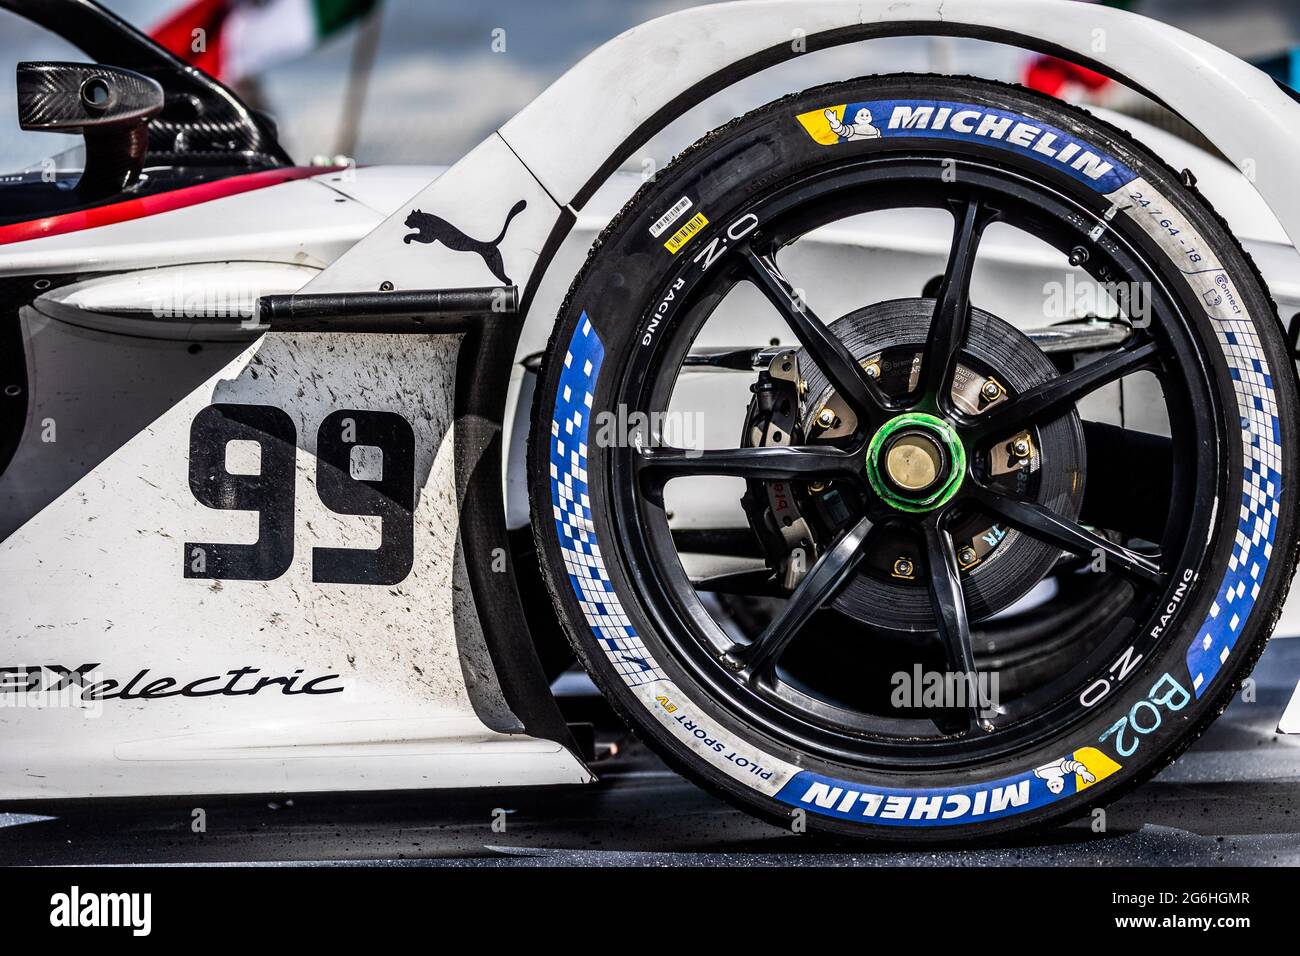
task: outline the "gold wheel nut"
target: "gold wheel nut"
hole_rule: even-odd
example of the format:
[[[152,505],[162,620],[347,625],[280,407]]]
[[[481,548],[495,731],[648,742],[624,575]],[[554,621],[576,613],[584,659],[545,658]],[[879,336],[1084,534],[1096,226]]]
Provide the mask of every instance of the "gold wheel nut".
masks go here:
[[[895,561],[893,570],[895,575],[902,577],[909,578],[914,574],[914,567],[912,561],[905,557],[900,557]]]
[[[961,565],[965,567],[975,564],[978,560],[978,556],[972,546],[964,546],[958,553],[958,560]]]
[[[981,393],[985,399],[991,401],[997,399],[1003,394],[1003,390],[999,383],[992,379],[986,380],[981,389]]]
[[[816,419],[817,425],[824,429],[830,429],[835,423],[836,417],[834,412],[828,408],[824,408],[819,411]]]

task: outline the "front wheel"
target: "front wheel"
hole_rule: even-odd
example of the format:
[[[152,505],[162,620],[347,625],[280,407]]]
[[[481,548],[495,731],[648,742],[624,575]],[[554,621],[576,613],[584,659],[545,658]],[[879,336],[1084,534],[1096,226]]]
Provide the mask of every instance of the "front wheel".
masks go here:
[[[562,310],[540,379],[531,448],[534,531],[556,607],[576,650],[601,688],[647,742],[688,776],[766,817],[842,834],[915,840],[989,836],[1078,814],[1156,772],[1205,729],[1262,651],[1293,572],[1296,514],[1285,488],[1295,437],[1296,378],[1266,289],[1240,247],[1197,193],[1137,142],[1082,111],[1017,88],[973,80],[891,75],[820,87],[767,106],[705,137],[638,193],[602,235]],[[900,230],[886,250],[834,245],[836,286],[917,244],[909,224],[926,216],[947,216],[946,266],[908,295],[862,296],[839,315],[820,315],[819,302],[845,298],[826,286],[827,263],[802,254],[849,220]],[[976,295],[981,250],[994,230],[1029,237],[1070,289],[1089,288],[1110,311],[1062,326],[1008,305],[1015,295]],[[1029,296],[1053,295],[1028,260],[1020,267]]]

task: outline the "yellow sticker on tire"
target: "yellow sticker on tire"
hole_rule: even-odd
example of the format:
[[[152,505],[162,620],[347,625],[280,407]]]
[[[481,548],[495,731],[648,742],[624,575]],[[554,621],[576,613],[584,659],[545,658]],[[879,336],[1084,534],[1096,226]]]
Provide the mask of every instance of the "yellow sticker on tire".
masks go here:
[[[676,254],[691,238],[705,227],[709,221],[702,213],[696,213],[664,243],[665,248],[672,254]]]

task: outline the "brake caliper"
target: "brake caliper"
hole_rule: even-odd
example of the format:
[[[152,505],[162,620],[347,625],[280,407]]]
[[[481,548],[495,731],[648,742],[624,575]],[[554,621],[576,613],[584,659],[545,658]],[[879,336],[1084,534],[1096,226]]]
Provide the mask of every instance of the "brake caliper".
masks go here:
[[[751,485],[742,499],[742,505],[768,556],[769,563],[787,590],[794,590],[817,557],[815,540],[802,514],[792,486],[784,480]],[[753,395],[746,421],[745,442],[750,448],[798,444],[803,442],[801,419],[802,400],[801,388],[806,387],[800,376],[796,350],[776,351],[751,388]]]

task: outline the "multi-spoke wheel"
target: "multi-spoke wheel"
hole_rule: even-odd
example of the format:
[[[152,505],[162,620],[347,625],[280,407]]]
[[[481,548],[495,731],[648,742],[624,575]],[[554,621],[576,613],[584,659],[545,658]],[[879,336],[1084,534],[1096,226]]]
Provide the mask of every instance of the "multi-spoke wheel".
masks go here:
[[[1295,376],[1258,277],[1213,213],[1153,156],[1085,114],[1008,86],[899,76],[818,89],[756,112],[688,151],[623,210],[578,279],[557,329],[538,391],[534,525],[561,616],[591,672],[641,733],[685,771],[770,817],[802,810],[826,828],[889,835],[898,827],[989,833],[1077,811],[1153,771],[1195,736],[1259,651],[1293,566],[1293,516],[1284,488]],[[939,268],[908,290],[905,268],[854,283],[885,252],[825,238],[864,221],[932,227],[939,216]],[[1083,316],[1053,314],[1046,300],[1067,283],[1107,306]],[[866,109],[879,136],[842,138],[824,117]],[[922,260],[924,243],[906,233],[896,242]],[[1005,249],[1034,250],[1009,269]],[[996,267],[981,255],[998,231]]]

